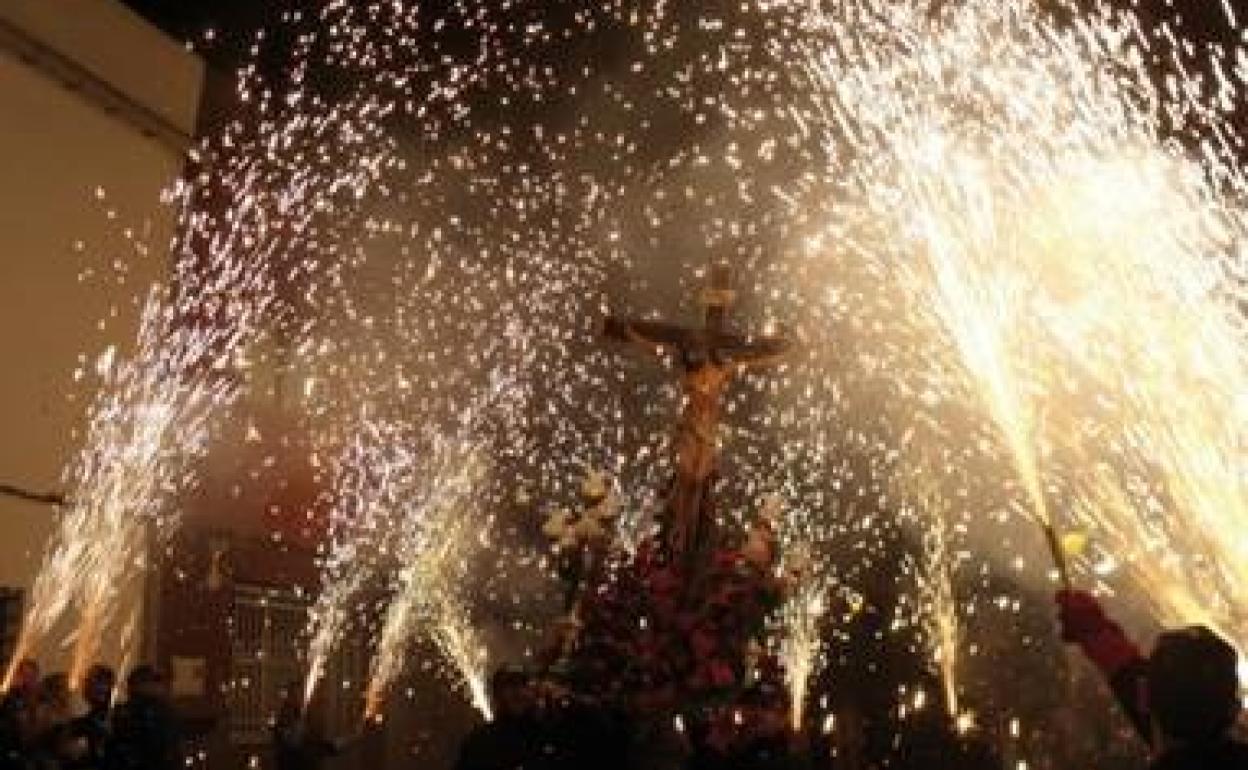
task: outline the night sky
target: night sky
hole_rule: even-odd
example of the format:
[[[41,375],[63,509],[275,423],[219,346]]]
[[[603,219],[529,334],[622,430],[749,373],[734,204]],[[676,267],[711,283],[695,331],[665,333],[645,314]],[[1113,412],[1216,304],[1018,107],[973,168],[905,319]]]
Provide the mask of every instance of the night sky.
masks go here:
[[[286,0],[121,0],[127,5],[180,40],[202,41],[205,30],[214,29],[218,38],[211,47],[196,46],[214,64],[227,65],[238,58],[251,34],[265,24],[265,20],[284,9],[305,4]],[[1220,0],[1142,0],[1138,4],[1141,14],[1149,19],[1177,18],[1181,27],[1190,38],[1198,42],[1231,43],[1237,36],[1228,23]],[[559,5],[565,4],[567,0],[560,0]],[[423,3],[428,6],[438,3]]]
[[[241,58],[248,38],[287,4],[265,0],[122,0],[123,3],[163,29],[177,40],[194,42],[197,51],[216,67],[227,68]],[[217,35],[212,45],[204,45],[206,31],[212,29]]]

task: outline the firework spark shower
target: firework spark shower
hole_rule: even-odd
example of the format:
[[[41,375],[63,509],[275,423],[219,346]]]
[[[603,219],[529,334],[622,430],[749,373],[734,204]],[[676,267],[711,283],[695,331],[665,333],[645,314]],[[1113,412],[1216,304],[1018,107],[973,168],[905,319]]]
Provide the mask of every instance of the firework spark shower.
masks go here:
[[[1125,590],[1149,597],[1168,622],[1212,621],[1243,642],[1239,545],[1224,534],[1244,529],[1241,420],[1245,332],[1240,308],[1245,237],[1244,180],[1233,155],[1236,139],[1227,109],[1242,99],[1243,72],[1202,81],[1193,73],[1157,84],[1148,67],[1157,56],[1179,70],[1183,54],[1165,29],[1144,29],[1132,15],[1099,9],[1064,25],[1029,3],[853,4],[850,12],[813,20],[824,40],[809,61],[837,180],[829,241],[841,243],[898,285],[914,311],[910,319],[938,340],[930,366],[946,383],[937,400],[977,401],[998,431],[1034,510],[1047,511],[1057,499],[1068,528],[1092,543],[1092,582],[1126,564]]]
[[[64,473],[70,502],[47,549],[17,646],[16,662],[37,645],[67,611],[77,616],[72,681],[77,682],[107,636],[125,631],[113,627],[125,585],[164,548],[177,525],[180,496],[191,489],[216,427],[242,394],[247,350],[273,329],[273,316],[281,314],[276,283],[329,269],[334,261],[334,232],[351,229],[353,205],[389,164],[391,145],[380,132],[381,109],[370,95],[360,93],[331,106],[308,94],[292,93],[281,108],[271,105],[269,92],[252,93],[264,84],[254,72],[239,77],[240,98],[255,108],[189,153],[187,175],[168,191],[165,202],[178,216],[169,285],[151,288],[144,301],[134,351],[120,353],[111,347],[97,362],[98,385],[81,448]],[[315,147],[317,160],[296,164],[291,161]],[[306,41],[295,58],[306,59]]]
[[[889,559],[889,528],[904,528],[915,551],[912,612],[888,630],[919,637],[952,717],[979,705],[973,649],[991,607],[1023,604],[984,589],[989,571],[1045,595],[1062,579],[1122,597],[1154,622],[1210,623],[1248,650],[1248,509],[1242,424],[1248,408],[1248,329],[1242,313],[1248,253],[1248,189],[1233,115],[1243,106],[1248,57],[1228,51],[1201,60],[1174,30],[1101,5],[995,0],[762,0],[680,9],[662,1],[589,5],[331,2],[282,18],[287,61],[278,79],[259,74],[265,36],[238,83],[246,114],[195,152],[193,170],[169,198],[183,214],[171,285],[150,294],[134,353],[104,354],[83,448],[66,473],[70,501],[35,587],[16,662],[68,611],[77,614],[76,673],[95,658],[102,629],[127,624],[118,589],[167,543],[217,427],[242,399],[259,342],[279,337],[305,377],[299,402],[330,523],[309,623],[305,700],[309,700],[346,635],[373,638],[367,710],[375,716],[402,679],[414,640],[431,642],[477,709],[488,716],[484,669],[502,656],[487,647],[477,604],[509,589],[474,565],[481,552],[513,558],[492,531],[535,529],[515,490],[535,490],[541,508],[567,505],[581,469],[600,468],[617,481],[625,540],[645,530],[669,472],[667,435],[679,390],[600,345],[600,319],[621,308],[668,316],[715,261],[730,261],[742,278],[741,327],[791,327],[800,348],[772,374],[744,377],[725,408],[724,521],[747,519],[769,493],[802,519],[782,538],[793,591],[775,617],[796,727],[833,682],[854,615],[830,611],[834,596]],[[1036,531],[1037,521],[1063,546],[1054,571]],[[541,605],[513,595],[493,607]]]

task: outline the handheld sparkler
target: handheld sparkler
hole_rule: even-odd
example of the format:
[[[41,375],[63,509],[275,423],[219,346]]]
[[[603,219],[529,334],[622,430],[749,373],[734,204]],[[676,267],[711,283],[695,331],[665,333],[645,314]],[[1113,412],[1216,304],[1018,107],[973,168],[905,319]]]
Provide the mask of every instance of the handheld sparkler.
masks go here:
[[[1042,525],[1046,541],[1063,589],[1070,590],[1072,586],[1068,562],[1056,529],[1051,521],[1044,521]]]

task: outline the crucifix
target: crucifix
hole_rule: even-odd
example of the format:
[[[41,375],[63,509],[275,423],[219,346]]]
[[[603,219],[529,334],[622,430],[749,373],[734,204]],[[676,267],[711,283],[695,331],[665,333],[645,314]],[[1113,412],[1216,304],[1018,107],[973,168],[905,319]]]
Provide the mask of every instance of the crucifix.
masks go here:
[[[728,313],[736,298],[731,267],[719,263],[711,268],[709,286],[703,291],[704,325],[692,328],[656,321],[607,318],[604,331],[607,338],[632,345],[657,355],[673,353],[682,370],[683,406],[673,446],[676,473],[667,507],[665,543],[670,555],[689,564],[706,543],[711,525],[710,492],[717,454],[723,395],[735,374],[749,368],[767,365],[782,357],[791,347],[788,339],[771,335],[752,336],[735,333],[728,328]]]

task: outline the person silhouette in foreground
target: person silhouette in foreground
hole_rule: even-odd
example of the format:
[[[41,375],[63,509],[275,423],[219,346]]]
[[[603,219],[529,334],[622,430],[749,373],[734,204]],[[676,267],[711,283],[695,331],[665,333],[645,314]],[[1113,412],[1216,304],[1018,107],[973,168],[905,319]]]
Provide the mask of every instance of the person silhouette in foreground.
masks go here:
[[[82,684],[82,693],[88,711],[69,722],[68,737],[72,744],[71,756],[63,765],[72,770],[106,770],[110,767],[112,734],[111,721],[114,690],[116,685],[116,676],[113,668],[98,663],[90,668]]]
[[[960,730],[945,705],[938,700],[908,715],[899,726],[893,739],[893,751],[888,764],[895,770],[1002,770],[1003,764],[988,742],[972,729]]]
[[[320,770],[327,761],[350,751],[365,738],[362,731],[341,739],[331,738],[329,705],[323,690],[317,689],[305,705],[302,682],[296,681],[288,684],[283,693],[283,698],[273,725],[274,770]],[[369,722],[370,728],[376,724]]]
[[[41,679],[39,665],[32,659],[23,659],[16,668],[9,688],[0,704],[0,770],[23,770],[29,766],[37,729],[36,717]]]
[[[1138,732],[1150,745],[1154,754],[1153,770],[1248,770],[1248,746],[1233,739],[1230,734],[1241,708],[1237,670],[1238,656],[1233,647],[1206,627],[1196,626],[1164,632],[1158,636],[1151,654],[1146,658],[1117,624],[1109,618],[1097,600],[1088,592],[1065,590],[1056,595],[1063,640],[1077,645],[1107,678],[1114,693]]]
[[[491,720],[476,727],[467,737],[461,747],[454,770],[527,770],[547,766],[543,751],[543,730],[538,716],[531,678],[525,671],[503,667],[492,675],[490,682],[490,699],[494,714]]]
[[[127,679],[128,700],[116,708],[113,720],[115,758],[115,766],[121,770],[174,770],[180,766],[180,730],[172,708],[169,704],[163,676],[153,666],[141,665],[132,671]]]
[[[791,731],[787,697],[785,692],[768,684],[758,684],[747,690],[742,699],[743,734],[739,745],[724,765],[725,770],[805,770],[811,766],[810,755],[799,742],[805,737]]]
[[[61,767],[61,760],[67,757],[70,744],[68,737],[68,726],[73,717],[73,704],[67,675],[61,671],[45,676],[41,682],[35,713],[35,737],[32,755],[35,767],[43,770]]]

